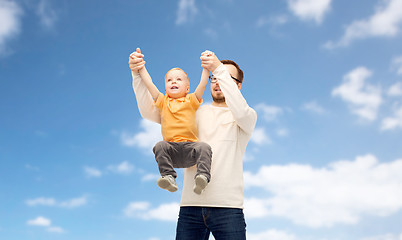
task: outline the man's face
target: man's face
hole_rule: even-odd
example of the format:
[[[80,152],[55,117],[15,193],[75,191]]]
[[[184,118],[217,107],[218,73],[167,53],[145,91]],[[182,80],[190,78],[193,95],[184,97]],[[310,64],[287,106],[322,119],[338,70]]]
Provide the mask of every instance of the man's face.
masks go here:
[[[211,83],[211,94],[214,102],[219,103],[225,102],[225,98],[222,91],[221,90],[219,85],[217,81],[216,83]],[[238,72],[235,66],[234,66],[230,64],[224,64],[230,75],[235,78],[238,79]],[[235,83],[237,84],[239,91],[241,88],[242,83],[237,83],[235,80]]]
[[[190,90],[189,81],[186,75],[183,71],[179,70],[171,70],[166,74],[165,79],[165,90],[169,97],[174,98],[178,98],[186,96]]]

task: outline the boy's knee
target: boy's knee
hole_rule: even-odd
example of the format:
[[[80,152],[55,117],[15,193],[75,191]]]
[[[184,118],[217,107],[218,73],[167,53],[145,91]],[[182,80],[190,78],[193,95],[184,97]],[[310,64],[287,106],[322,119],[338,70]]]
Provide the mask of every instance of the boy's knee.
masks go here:
[[[199,150],[202,151],[209,153],[213,152],[212,151],[212,150],[209,144],[208,144],[204,142],[199,142],[198,145]]]
[[[158,141],[160,142],[156,143],[153,149],[153,152],[156,153],[158,151],[163,150],[168,148],[168,143],[165,141]]]

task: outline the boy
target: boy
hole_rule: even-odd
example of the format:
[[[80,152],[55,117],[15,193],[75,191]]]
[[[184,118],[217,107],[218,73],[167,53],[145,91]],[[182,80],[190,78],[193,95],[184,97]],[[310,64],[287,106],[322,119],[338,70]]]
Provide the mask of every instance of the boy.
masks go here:
[[[196,165],[197,169],[197,173],[195,177],[195,184],[193,190],[196,194],[201,194],[210,180],[210,173],[212,153],[211,148],[208,144],[202,142],[198,142],[196,123],[196,111],[202,102],[202,96],[208,80],[209,70],[203,69],[200,82],[194,93],[189,94],[190,86],[188,75],[181,68],[174,68],[168,71],[165,76],[165,95],[162,94],[153,83],[151,77],[143,65],[138,72],[143,82],[146,86],[154,101],[155,106],[160,110],[162,135],[164,141],[158,142],[153,149],[161,176],[157,181],[158,186],[171,192],[177,191],[178,189],[175,179],[177,174],[174,168],[187,168]],[[137,47],[137,54],[142,52]]]

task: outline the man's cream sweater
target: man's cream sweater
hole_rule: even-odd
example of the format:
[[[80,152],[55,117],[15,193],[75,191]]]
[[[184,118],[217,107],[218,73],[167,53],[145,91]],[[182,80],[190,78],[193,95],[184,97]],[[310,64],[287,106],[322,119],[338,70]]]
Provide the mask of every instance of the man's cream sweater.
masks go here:
[[[207,143],[212,147],[211,181],[201,195],[194,194],[193,190],[196,167],[186,168],[184,174],[182,196],[180,206],[230,207],[231,208],[243,208],[244,195],[243,172],[243,158],[247,145],[255,126],[257,118],[256,112],[249,106],[234,82],[225,67],[222,63],[212,74],[217,78],[220,87],[225,97],[225,101],[228,107],[218,107],[210,105],[204,105],[199,108],[197,112],[197,117],[198,136],[199,140]],[[160,113],[153,104],[153,99],[142,82],[139,74],[133,73],[133,87],[136,97],[138,106],[142,117],[155,122],[160,123]]]

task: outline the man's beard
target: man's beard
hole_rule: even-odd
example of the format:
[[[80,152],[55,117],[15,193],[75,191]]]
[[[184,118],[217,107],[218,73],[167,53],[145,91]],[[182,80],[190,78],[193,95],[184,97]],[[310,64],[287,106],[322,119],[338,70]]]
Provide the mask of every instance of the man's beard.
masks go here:
[[[214,97],[212,94],[213,101],[217,103],[224,103],[225,101],[225,97],[224,96],[218,97]]]

